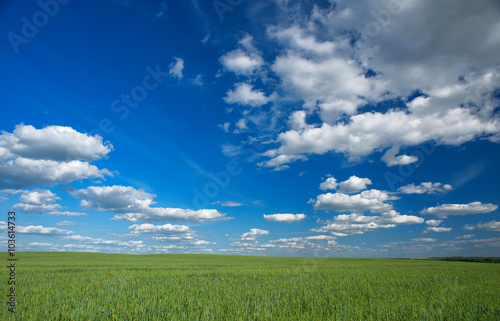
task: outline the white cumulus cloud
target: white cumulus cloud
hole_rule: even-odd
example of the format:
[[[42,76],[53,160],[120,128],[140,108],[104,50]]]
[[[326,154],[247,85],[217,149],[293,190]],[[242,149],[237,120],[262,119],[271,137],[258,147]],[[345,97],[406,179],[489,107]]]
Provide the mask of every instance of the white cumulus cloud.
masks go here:
[[[152,200],[157,196],[146,192],[141,189],[139,190],[129,186],[113,185],[115,186],[91,186],[85,189],[76,190],[69,193],[74,197],[81,199],[80,204],[84,209],[95,209],[104,212],[109,212],[118,213],[111,220],[124,220],[135,223],[139,221],[146,222],[162,222],[166,221],[179,222],[204,222],[230,219],[223,214],[214,209],[204,209],[196,210],[176,208],[152,207],[150,206],[156,203]]]
[[[264,214],[263,216],[266,221],[271,222],[291,223],[297,221],[304,220],[307,216],[304,214],[294,214],[284,213],[286,214],[280,213],[282,214],[267,214],[269,215]]]
[[[351,195],[343,193],[329,193],[318,195],[316,200],[312,200],[315,209],[330,210],[337,212],[343,212],[347,211],[354,212],[359,212],[370,211],[380,213],[392,210],[393,206],[385,201],[394,199],[392,195],[391,197],[387,192],[374,189],[364,191],[358,194]]]
[[[427,142],[454,146],[481,139],[500,142],[500,128],[498,115],[494,111],[500,100],[495,94],[500,87],[500,69],[496,52],[500,51],[500,34],[497,30],[500,7],[496,0],[479,0],[473,3],[445,0],[438,2],[429,0],[399,2],[395,11],[390,10],[392,2],[383,0],[370,0],[349,1],[341,0],[330,6],[316,5],[301,11],[301,19],[297,19],[296,7],[285,1],[280,2],[272,25],[267,26],[267,39],[277,46],[268,63],[261,61],[252,65],[248,54],[234,52],[235,57],[247,57],[248,74],[259,66],[268,66],[277,80],[276,89],[286,100],[303,104],[305,110],[295,115],[284,113],[283,120],[289,120],[289,130],[278,129],[273,158],[283,154],[289,162],[297,161],[297,155],[324,154],[331,151],[343,154],[351,160],[359,160],[373,153],[386,152],[382,159],[388,166],[408,165],[420,161],[417,155],[398,154],[400,150]],[[377,104],[401,101],[388,111],[379,111]],[[314,119],[315,123],[308,124],[304,118],[305,112]],[[422,94],[418,97],[413,97],[416,91]],[[286,163],[275,165],[283,168]]]
[[[251,228],[249,232],[244,233],[241,235],[241,239],[245,241],[256,240],[256,238],[264,235],[268,235],[269,233],[269,231],[256,228]]]
[[[344,214],[335,216],[333,221],[326,222],[327,224],[317,229],[312,229],[312,231],[322,233],[330,233],[333,235],[339,235],[360,234],[382,228],[393,228],[399,225],[418,224],[423,223],[424,219],[416,216],[406,215],[402,215],[393,210],[390,210],[379,215],[375,215],[367,216],[355,213],[351,214]]]
[[[173,77],[178,78],[176,79],[181,79],[183,78],[184,60],[180,58],[176,57],[173,58],[175,58],[175,62],[171,63],[169,66],[169,74]]]
[[[102,178],[113,175],[106,169],[101,170],[88,162],[104,158],[112,149],[112,145],[108,142],[103,142],[101,137],[97,135],[92,136],[78,132],[70,127],[56,126],[48,126],[38,130],[32,126],[21,124],[16,126],[13,133],[2,131],[0,138],[0,188],[23,188],[33,186],[50,186],[56,184],[66,184],[76,180],[81,180],[91,178]]]
[[[434,227],[430,226],[432,227],[427,227],[424,233],[431,232],[448,232],[452,230],[452,228],[442,227]]]
[[[320,189],[324,191],[326,190],[333,189],[333,190],[337,189],[338,185],[337,181],[334,177],[330,177],[320,184]]]
[[[230,90],[226,93],[226,97],[223,98],[226,103],[230,104],[234,104],[247,105],[252,107],[256,107],[261,106],[267,104],[270,100],[270,98],[266,96],[262,90],[257,90],[253,89],[253,85],[246,83],[237,83],[234,90]]]
[[[224,54],[219,60],[225,70],[233,72],[237,75],[249,76],[255,73],[264,63],[262,58],[256,51],[252,50],[248,51],[248,50],[237,49]]]
[[[419,185],[415,185],[414,183],[408,184],[410,185],[403,186],[398,189],[398,192],[405,194],[430,194],[438,192],[443,192],[447,191],[452,190],[452,186],[448,184],[443,184],[438,182],[436,183],[428,182],[424,182]]]
[[[367,188],[367,185],[371,185],[372,183],[371,179],[365,178],[360,178],[354,175],[347,179],[349,180],[344,181],[339,184],[339,192],[347,193],[349,194],[358,192]]]
[[[500,232],[500,221],[499,221],[494,220],[486,223],[481,223],[483,222],[473,225],[467,225],[466,224],[465,229],[469,230],[482,229],[484,229],[489,231],[493,231]]]
[[[456,215],[460,215],[479,214],[487,213],[497,210],[498,206],[490,203],[484,204],[480,202],[472,202],[468,204],[444,204],[434,207],[430,207],[425,209],[421,211],[421,214],[441,216],[444,217]]]

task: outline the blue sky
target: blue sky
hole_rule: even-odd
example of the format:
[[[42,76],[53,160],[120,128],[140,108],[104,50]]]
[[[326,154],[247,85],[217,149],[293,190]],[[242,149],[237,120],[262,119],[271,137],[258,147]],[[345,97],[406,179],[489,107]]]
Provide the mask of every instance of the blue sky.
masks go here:
[[[443,256],[499,256],[500,150],[500,59],[499,4],[495,1],[350,1],[198,1],[166,1],[110,0],[86,3],[68,0],[45,0],[22,3],[4,0],[0,6],[1,60],[0,177],[0,228],[5,231],[8,210],[16,210],[19,251],[91,251],[119,253],[203,253],[285,256],[416,257]]]

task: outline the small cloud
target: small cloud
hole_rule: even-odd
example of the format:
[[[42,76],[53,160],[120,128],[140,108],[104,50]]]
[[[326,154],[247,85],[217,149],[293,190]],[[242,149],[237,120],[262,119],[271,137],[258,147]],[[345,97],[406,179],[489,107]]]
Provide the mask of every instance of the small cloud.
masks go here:
[[[198,86],[202,87],[204,83],[203,82],[201,73],[200,75],[199,73],[196,77],[191,80],[191,83],[197,86]]]
[[[337,180],[333,177],[329,177],[326,181],[321,183],[320,185],[320,189],[324,191],[328,190],[330,189],[335,190],[338,186]]]
[[[176,61],[170,64],[169,67],[169,74],[173,77],[180,79],[178,80],[182,79],[183,75],[182,70],[183,72],[184,66],[184,60],[180,58],[176,57],[174,57]]]
[[[249,232],[247,232],[241,235],[241,239],[244,240],[248,241],[253,240],[255,241],[257,237],[270,234],[268,230],[263,230],[255,228],[253,228],[249,230],[251,231]]]
[[[243,204],[235,202],[227,201],[229,202],[224,202],[220,205],[222,206],[225,207],[238,207],[243,205]]]
[[[399,187],[398,192],[405,194],[432,194],[438,192],[444,192],[452,190],[452,186],[448,184],[436,183],[428,182],[424,182],[419,185],[411,184],[405,186]]]
[[[35,242],[31,242],[33,243],[29,243],[28,246],[33,246],[46,247],[59,246],[52,243],[45,243]]]
[[[427,228],[424,232],[424,233],[433,232],[448,232],[452,230],[452,228],[440,227],[427,227]]]
[[[254,90],[253,85],[246,83],[237,83],[234,91],[230,90],[226,93],[226,97],[223,98],[226,103],[231,104],[248,105],[252,107],[258,107],[267,104],[270,100],[270,98],[265,96],[264,92],[261,90]]]
[[[51,236],[54,235],[66,235],[74,233],[73,231],[64,230],[56,228],[51,227],[37,226],[29,225],[31,226],[18,226],[16,230],[16,232],[23,234],[45,235]]]
[[[473,225],[466,225],[464,228],[467,230],[486,229],[484,230],[500,232],[500,222],[495,220],[485,223],[481,223],[483,222]]]
[[[389,149],[388,149],[384,155],[381,160],[386,163],[388,167],[406,165],[411,164],[416,162],[420,159],[419,158],[415,156],[403,155],[396,156],[399,152],[400,151],[400,147],[396,145]]]
[[[431,238],[430,238],[417,238],[410,240],[413,242],[434,242],[438,240]]]
[[[438,226],[444,221],[442,220],[427,220],[425,223],[426,225],[431,226]]]
[[[68,221],[61,221],[63,222],[59,222],[54,225],[63,226],[73,226],[77,224],[76,222]]]
[[[480,202],[474,202],[467,204],[445,204],[434,207],[426,208],[419,213],[426,215],[433,215],[440,216],[444,217],[454,215],[462,215],[479,214],[488,213],[496,210],[499,206],[492,204],[483,204]]]
[[[468,235],[458,236],[457,235],[456,239],[469,239],[475,236],[474,234],[466,234]]]
[[[210,38],[211,34],[209,32],[204,38],[200,40],[203,44],[206,44]]]
[[[85,213],[77,212],[65,211],[61,212],[59,211],[49,212],[50,215],[65,216],[76,216],[74,217],[81,216],[87,216],[87,214]]]
[[[270,222],[291,223],[296,221],[300,221],[306,218],[307,216],[303,214],[272,214],[268,215],[264,214],[263,216],[266,221]]]
[[[371,185],[372,183],[371,179],[365,178],[360,178],[354,175],[347,180],[339,184],[339,191],[344,193],[348,193],[349,194],[358,192],[367,188],[367,185]]]
[[[219,61],[222,65],[225,70],[233,72],[239,76],[249,76],[254,74],[260,67],[264,65],[264,61],[257,51],[252,47],[246,46],[245,50],[237,49],[227,53],[220,57]]]
[[[230,123],[228,122],[223,123],[225,124],[218,124],[217,127],[221,129],[225,132],[228,133],[229,131]]]
[[[235,123],[236,128],[237,127],[233,132],[233,133],[237,134],[245,131],[248,130],[247,121],[245,118],[242,118],[238,120],[239,121]]]

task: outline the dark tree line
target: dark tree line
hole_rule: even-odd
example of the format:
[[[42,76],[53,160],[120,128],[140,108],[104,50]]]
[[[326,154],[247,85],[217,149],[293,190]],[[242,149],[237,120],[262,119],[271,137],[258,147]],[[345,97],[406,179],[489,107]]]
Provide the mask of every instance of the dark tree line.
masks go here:
[[[496,257],[462,257],[456,256],[454,257],[430,257],[429,260],[451,261],[458,261],[471,262],[492,263],[500,263],[500,258]]]

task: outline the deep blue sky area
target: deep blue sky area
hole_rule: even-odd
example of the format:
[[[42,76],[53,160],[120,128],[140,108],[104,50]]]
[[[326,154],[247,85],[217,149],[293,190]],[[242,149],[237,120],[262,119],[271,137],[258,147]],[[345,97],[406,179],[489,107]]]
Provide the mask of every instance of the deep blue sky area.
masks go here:
[[[373,1],[117,0],[93,1],[44,0],[23,2],[1,1],[0,10],[0,229],[7,231],[8,211],[16,211],[17,244],[20,251],[84,251],[114,253],[203,253],[280,256],[361,257],[500,256],[499,186],[500,140],[500,62],[499,3],[493,0],[464,1]]]

